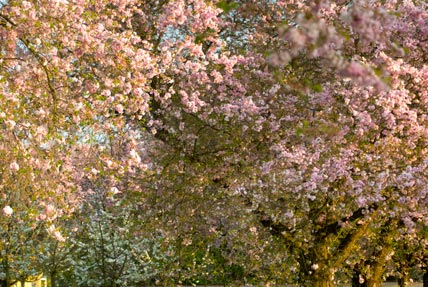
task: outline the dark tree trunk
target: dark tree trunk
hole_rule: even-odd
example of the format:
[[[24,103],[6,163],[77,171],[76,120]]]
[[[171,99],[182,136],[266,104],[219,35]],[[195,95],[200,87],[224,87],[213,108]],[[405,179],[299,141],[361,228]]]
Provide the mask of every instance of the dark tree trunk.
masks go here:
[[[49,278],[50,276],[50,287],[56,287],[56,272],[51,272]]]
[[[425,272],[423,276],[423,287],[428,287],[428,270],[425,270]]]
[[[363,283],[360,283],[360,278],[361,272],[358,267],[357,265],[353,270],[352,281],[352,287],[367,287],[367,284],[365,279]]]
[[[312,283],[314,287],[334,287],[333,277],[331,273],[327,264],[329,256],[328,247],[329,242],[327,241],[319,244],[314,250],[315,257],[317,262],[319,262],[316,267],[311,267],[313,270],[312,278],[316,281]],[[311,278],[310,273],[308,278]]]
[[[334,285],[334,283],[330,280],[332,279],[328,278],[324,277],[325,278],[319,278],[319,280],[318,280],[314,283],[314,287],[333,287]]]
[[[8,262],[6,262],[5,271],[5,287],[9,287],[11,286],[11,282],[10,273],[9,266]]]
[[[360,283],[360,273],[358,272],[354,272],[354,274],[352,276],[352,287],[367,287],[367,284],[365,279],[363,283]]]
[[[398,280],[399,287],[405,287],[409,286],[410,279],[409,277],[409,273],[406,267],[401,270],[401,276]]]
[[[379,261],[374,264],[373,273],[371,277],[367,279],[367,287],[381,287],[382,285],[382,278],[385,266],[384,265],[384,261],[382,257]]]

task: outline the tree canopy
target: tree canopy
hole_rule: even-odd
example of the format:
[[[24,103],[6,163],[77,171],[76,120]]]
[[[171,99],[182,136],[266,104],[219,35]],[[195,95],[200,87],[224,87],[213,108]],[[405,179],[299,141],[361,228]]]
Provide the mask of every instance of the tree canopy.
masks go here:
[[[84,277],[87,270],[97,270],[100,284],[109,286],[141,284],[157,277],[158,283],[256,282],[295,283],[307,286],[332,286],[348,280],[375,287],[388,273],[405,279],[410,267],[428,268],[424,251],[427,225],[428,141],[428,63],[428,3],[417,0],[390,1],[196,0],[168,0],[146,1],[33,0],[3,2],[0,7],[0,177],[2,218],[1,232],[9,234],[0,244],[0,250],[7,250],[8,236],[28,234],[45,253],[44,264],[62,249],[61,264],[44,272],[61,272],[82,286],[94,284],[97,278]],[[20,277],[10,267],[19,257],[1,254],[5,285]],[[87,258],[88,267],[71,255]],[[10,221],[20,222],[11,230]],[[140,245],[131,238],[142,238]]]

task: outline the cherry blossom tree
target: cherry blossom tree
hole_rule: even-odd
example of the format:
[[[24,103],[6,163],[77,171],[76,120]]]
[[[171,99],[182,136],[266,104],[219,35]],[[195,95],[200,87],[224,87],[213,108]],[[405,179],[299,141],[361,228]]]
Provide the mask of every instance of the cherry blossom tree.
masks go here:
[[[185,11],[173,15],[182,17],[169,24],[164,43],[168,52],[194,36],[195,47],[202,48],[202,54],[192,54],[192,49],[172,62],[173,72],[168,70],[153,83],[161,93],[154,98],[148,119],[143,125],[146,129],[155,128],[155,138],[168,147],[168,155],[177,154],[177,173],[183,172],[182,182],[189,182],[188,177],[197,178],[208,187],[226,191],[242,201],[234,206],[240,211],[249,206],[260,219],[260,223],[275,236],[282,237],[285,244],[291,240],[301,280],[328,287],[335,272],[358,247],[358,241],[365,236],[373,222],[404,222],[408,232],[412,232],[414,220],[425,213],[424,206],[416,204],[425,198],[426,149],[425,110],[422,90],[424,75],[423,59],[425,42],[421,25],[426,6],[409,1],[401,3],[319,1],[296,3],[289,1],[278,1],[274,3],[244,3],[219,2],[222,32],[216,33],[214,26],[204,41],[188,30],[198,16],[185,14],[191,6],[176,6]],[[188,68],[196,56],[205,59],[206,68]],[[223,45],[212,54],[203,51],[215,47],[215,39]],[[170,163],[165,174],[171,179],[172,172]],[[277,11],[273,18],[268,18],[266,11]],[[179,79],[173,75],[181,69],[183,77]],[[247,19],[256,14],[266,17]],[[215,70],[209,73],[211,65]],[[372,285],[378,284],[374,278]]]
[[[427,173],[426,55],[428,34],[426,22],[428,10],[425,1],[328,1],[259,0],[61,1],[40,1],[9,1],[0,7],[0,122],[3,133],[0,142],[1,178],[2,190],[14,191],[37,200],[40,220],[52,220],[57,216],[74,212],[88,190],[82,183],[102,179],[103,189],[113,194],[132,194],[139,203],[140,211],[151,215],[152,223],[169,242],[189,246],[194,242],[215,243],[228,251],[221,255],[230,263],[245,267],[247,278],[332,287],[340,272],[348,274],[362,262],[370,266],[370,272],[363,268],[369,286],[378,286],[387,258],[391,257],[395,246],[389,238],[397,233],[404,238],[417,234],[416,226],[425,224]],[[13,216],[14,204],[4,201],[4,216]],[[380,250],[352,256],[364,246]],[[61,233],[51,225],[51,234],[61,240]],[[378,261],[368,260],[375,253]]]

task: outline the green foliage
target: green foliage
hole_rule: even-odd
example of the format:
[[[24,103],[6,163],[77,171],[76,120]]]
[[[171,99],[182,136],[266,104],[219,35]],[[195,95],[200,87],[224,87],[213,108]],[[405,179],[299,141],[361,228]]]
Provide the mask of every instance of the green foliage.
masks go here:
[[[223,0],[221,1],[220,1],[216,4],[218,8],[222,9],[226,14],[230,12],[232,10],[237,8],[239,4],[232,0]]]

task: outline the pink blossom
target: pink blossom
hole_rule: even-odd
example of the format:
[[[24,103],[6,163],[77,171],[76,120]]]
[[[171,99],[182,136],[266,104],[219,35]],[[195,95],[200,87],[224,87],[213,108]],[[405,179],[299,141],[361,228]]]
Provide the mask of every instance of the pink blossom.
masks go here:
[[[9,129],[13,129],[16,125],[16,122],[13,120],[7,120],[5,121],[7,126]]]
[[[286,37],[295,44],[299,47],[300,47],[304,46],[307,40],[306,36],[297,29],[291,29],[288,32]]]
[[[118,104],[115,106],[115,109],[119,114],[123,114],[124,110],[124,108],[122,104]]]
[[[54,231],[53,236],[54,234],[54,238],[60,242],[65,242],[66,239],[63,237],[60,231]]]
[[[51,204],[47,204],[49,205],[45,206],[44,213],[47,217],[51,217],[55,215],[56,211],[55,207]]]
[[[19,166],[17,162],[15,161],[13,162],[9,165],[9,166],[12,171],[18,171],[20,167]]]
[[[354,61],[351,61],[345,71],[345,75],[352,77],[364,77],[366,74],[367,76],[367,70],[361,64]]]
[[[13,214],[13,209],[8,205],[6,206],[2,209],[3,214],[9,217]]]
[[[110,191],[112,194],[113,195],[119,194],[122,192],[116,187],[112,187],[110,190]]]

